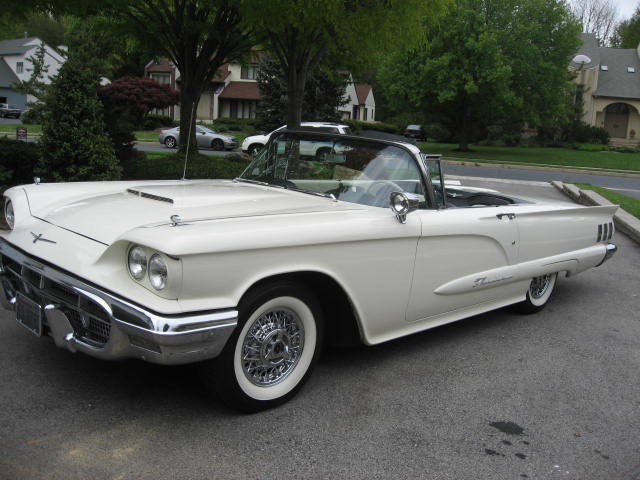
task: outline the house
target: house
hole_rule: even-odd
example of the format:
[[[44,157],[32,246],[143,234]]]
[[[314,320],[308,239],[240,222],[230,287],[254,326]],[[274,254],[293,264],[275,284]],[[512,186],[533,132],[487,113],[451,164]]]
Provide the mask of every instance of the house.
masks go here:
[[[221,117],[238,118],[255,118],[257,105],[261,98],[256,79],[258,62],[249,64],[231,63],[223,65],[217,72],[209,86],[201,96],[195,116],[197,120],[213,120]],[[372,122],[375,118],[375,102],[371,85],[355,84],[350,74],[347,78],[346,95],[348,103],[339,109],[343,118],[351,118]],[[160,83],[170,84],[174,88],[179,89],[180,74],[174,64],[165,58],[158,61],[150,61],[145,68],[145,74]],[[153,112],[170,116],[175,119],[179,119],[179,105],[160,111]]]
[[[570,70],[575,71],[576,101],[583,103],[583,121],[590,125],[605,128],[612,139],[623,139],[630,143],[637,143],[640,135],[640,49],[627,49],[600,47],[594,34],[582,33],[582,45],[570,65]]]
[[[348,72],[340,72],[345,75],[346,81],[346,89],[345,96],[348,102],[343,106],[338,109],[343,119],[351,119],[369,122],[375,122],[375,100],[373,94],[373,90],[371,85],[363,84],[356,84],[353,79],[352,75]]]
[[[0,41],[0,103],[16,104],[20,109],[25,109],[27,102],[36,101],[34,97],[14,91],[10,88],[16,81],[24,81],[30,78],[33,66],[29,58],[35,56],[37,49],[43,42],[37,37],[22,38]],[[44,79],[44,83],[50,83],[50,78],[56,75],[65,58],[52,48],[45,44],[45,52],[44,65],[49,68]]]

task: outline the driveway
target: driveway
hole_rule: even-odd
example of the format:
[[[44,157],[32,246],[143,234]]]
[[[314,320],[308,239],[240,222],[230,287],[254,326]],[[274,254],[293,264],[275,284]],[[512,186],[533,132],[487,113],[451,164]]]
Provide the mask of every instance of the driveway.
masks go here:
[[[252,415],[239,415],[224,408],[201,388],[192,367],[163,367],[133,361],[108,363],[58,349],[49,341],[33,337],[4,312],[0,312],[0,480],[91,479],[381,479],[493,480],[510,479],[640,479],[640,385],[638,381],[640,342],[640,248],[622,235],[615,236],[621,251],[604,266],[560,282],[546,309],[534,316],[522,316],[504,309],[377,346],[325,351],[313,376],[295,400],[279,408]],[[516,190],[520,195],[563,198],[552,188],[535,184],[495,182],[505,191]]]

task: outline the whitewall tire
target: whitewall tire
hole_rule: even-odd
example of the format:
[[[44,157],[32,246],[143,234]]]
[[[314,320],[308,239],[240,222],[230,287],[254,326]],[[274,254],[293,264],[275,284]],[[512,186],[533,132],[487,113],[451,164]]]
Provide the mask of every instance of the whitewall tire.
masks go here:
[[[239,307],[240,318],[237,328],[218,358],[211,362],[213,369],[207,375],[213,374],[213,387],[222,401],[232,408],[247,412],[253,412],[274,407],[288,400],[296,394],[310,375],[320,353],[323,334],[321,312],[316,296],[306,288],[287,282],[280,282],[261,287],[247,296]]]
[[[518,309],[521,313],[528,314],[535,313],[543,309],[547,304],[553,293],[557,279],[557,272],[536,277],[532,279],[526,294],[526,300],[516,305]]]

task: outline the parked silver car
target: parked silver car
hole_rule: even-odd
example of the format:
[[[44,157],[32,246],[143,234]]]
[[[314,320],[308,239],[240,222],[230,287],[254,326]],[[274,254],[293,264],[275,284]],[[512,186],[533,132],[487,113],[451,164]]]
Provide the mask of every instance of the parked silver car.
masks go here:
[[[215,150],[232,150],[238,148],[239,144],[238,140],[233,136],[215,132],[209,128],[201,125],[196,125],[196,138],[198,147],[207,148],[211,148]],[[180,141],[180,127],[176,127],[169,129],[160,131],[159,142],[169,148],[176,148]]]

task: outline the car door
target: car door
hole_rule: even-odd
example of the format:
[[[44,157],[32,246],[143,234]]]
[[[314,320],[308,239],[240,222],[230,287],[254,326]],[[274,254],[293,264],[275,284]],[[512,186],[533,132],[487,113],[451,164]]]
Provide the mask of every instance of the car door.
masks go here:
[[[512,270],[518,263],[518,235],[517,220],[512,207],[476,207],[418,211],[422,225],[422,232],[417,246],[415,266],[409,303],[406,316],[408,322],[438,320],[441,316],[454,315],[476,306],[494,303],[516,296],[522,292],[521,286],[510,281]]]
[[[207,134],[206,130],[205,130],[200,127],[196,126],[196,130],[195,134],[198,147],[209,147],[210,145],[209,137]]]

